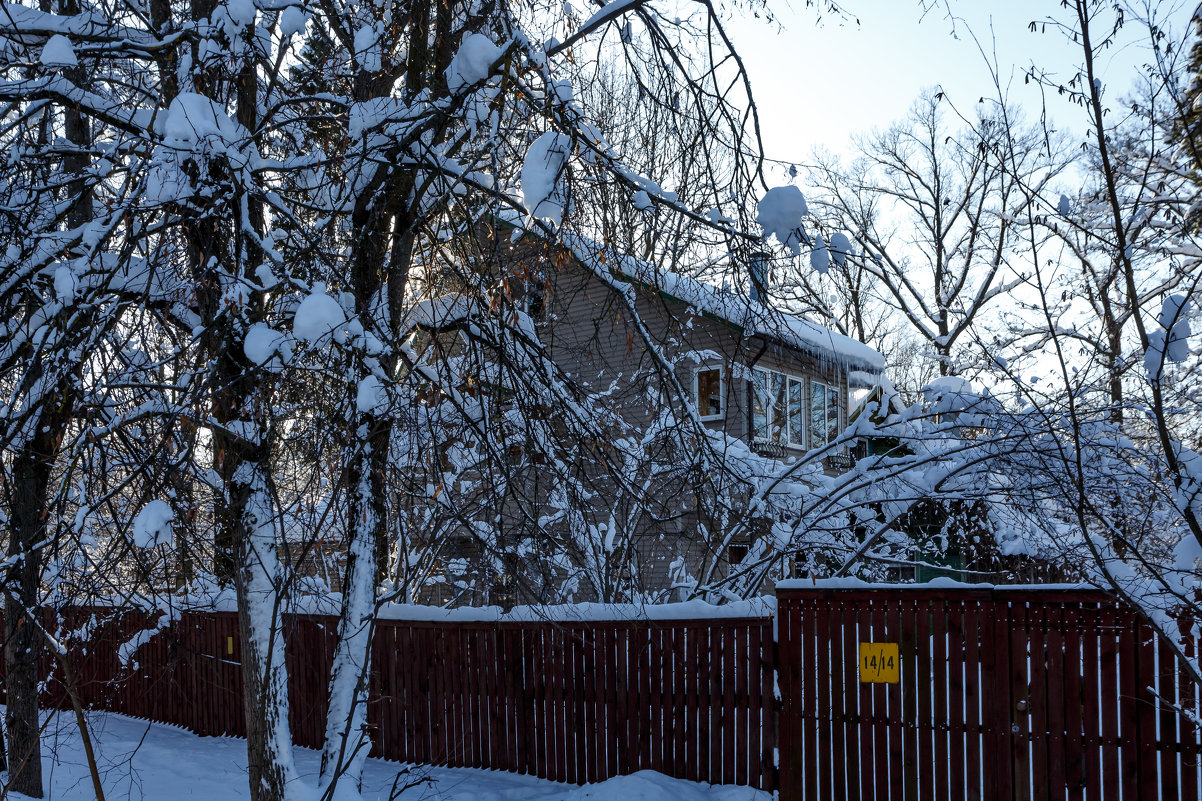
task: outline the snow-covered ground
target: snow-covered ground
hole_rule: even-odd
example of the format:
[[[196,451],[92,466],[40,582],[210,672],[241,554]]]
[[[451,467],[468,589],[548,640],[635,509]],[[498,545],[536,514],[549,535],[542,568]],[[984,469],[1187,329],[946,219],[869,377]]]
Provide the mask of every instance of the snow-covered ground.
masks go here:
[[[178,728],[107,713],[96,713],[90,716],[107,801],[175,801],[179,799],[206,799],[236,801],[248,798],[245,741],[233,738],[202,738]],[[649,771],[580,787],[509,773],[475,769],[410,766],[370,758],[364,771],[363,801],[613,801],[770,801],[770,794],[747,788],[705,785],[677,780]],[[44,758],[45,797],[50,801],[91,801],[94,797],[82,747],[71,716],[53,712],[46,730]],[[318,769],[319,752],[297,748],[297,764],[304,778],[313,783]],[[416,782],[420,784],[393,796],[393,788]],[[13,793],[9,798],[26,799]]]

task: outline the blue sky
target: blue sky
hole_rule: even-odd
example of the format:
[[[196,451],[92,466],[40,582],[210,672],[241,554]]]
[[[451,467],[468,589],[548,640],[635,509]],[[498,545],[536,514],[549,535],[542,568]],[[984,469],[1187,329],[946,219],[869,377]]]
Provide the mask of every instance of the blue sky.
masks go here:
[[[924,13],[920,0],[845,0],[844,5],[858,21],[827,16],[816,26],[814,11],[804,8],[804,0],[794,0],[794,9],[778,3],[773,7],[785,29],[743,14],[728,27],[750,73],[760,112],[768,156],[801,162],[817,146],[846,154],[852,134],[886,126],[902,116],[923,88],[940,84],[951,100],[968,113],[981,95],[995,94],[980,46],[996,53],[1003,81],[1009,83],[1010,99],[1021,104],[1032,118],[1038,114],[1040,94],[1023,83],[1023,69],[1033,60],[1067,78],[1072,75],[1077,55],[1058,31],[1029,32],[1029,22],[1064,13],[1057,0],[950,0]],[[1107,52],[1100,65],[1107,97],[1114,99],[1128,91],[1149,51],[1141,41],[1134,41],[1143,27],[1129,22],[1121,45]],[[1049,107],[1053,120],[1063,128],[1078,128],[1082,110],[1053,100]],[[1195,3],[1183,1],[1169,4],[1170,22],[1183,30]]]

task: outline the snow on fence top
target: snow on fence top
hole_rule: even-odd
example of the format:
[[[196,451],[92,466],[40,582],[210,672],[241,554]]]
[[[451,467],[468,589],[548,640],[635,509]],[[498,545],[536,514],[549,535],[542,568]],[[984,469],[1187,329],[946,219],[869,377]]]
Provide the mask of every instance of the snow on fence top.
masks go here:
[[[709,620],[743,618],[770,618],[776,614],[776,598],[764,597],[716,605],[699,600],[661,604],[624,604],[584,603],[538,606],[517,606],[507,612],[496,606],[449,608],[427,605],[389,603],[381,605],[377,619],[422,622],[566,622]],[[175,596],[170,599],[175,609],[199,612],[236,612],[235,600],[230,593],[224,592],[212,597]],[[302,596],[291,599],[285,611],[293,614],[338,615],[342,597],[336,593],[322,596]],[[112,599],[113,607],[127,607],[129,599]],[[138,606],[148,612],[152,604],[142,603]],[[108,605],[100,599],[91,605],[102,606]]]
[[[382,619],[422,621],[471,622],[558,622],[706,620],[774,616],[776,607],[775,598],[760,598],[717,605],[698,600],[664,604],[618,604],[588,603],[542,606],[518,606],[505,613],[498,607],[463,607],[448,609],[439,607],[397,604],[384,606],[379,614]]]

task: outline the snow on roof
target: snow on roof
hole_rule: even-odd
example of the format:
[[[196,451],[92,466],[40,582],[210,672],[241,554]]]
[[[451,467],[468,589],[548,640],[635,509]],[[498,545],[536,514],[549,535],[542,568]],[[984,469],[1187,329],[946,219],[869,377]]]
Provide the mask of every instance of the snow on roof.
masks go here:
[[[848,366],[874,373],[883,372],[885,358],[872,347],[799,316],[786,313],[754,300],[743,294],[676,273],[661,270],[651,263],[620,254],[585,237],[568,231],[561,231],[561,239],[576,258],[598,269],[609,268],[622,278],[654,288],[702,313],[716,317],[740,328],[747,334],[768,337],[800,350],[832,358]]]

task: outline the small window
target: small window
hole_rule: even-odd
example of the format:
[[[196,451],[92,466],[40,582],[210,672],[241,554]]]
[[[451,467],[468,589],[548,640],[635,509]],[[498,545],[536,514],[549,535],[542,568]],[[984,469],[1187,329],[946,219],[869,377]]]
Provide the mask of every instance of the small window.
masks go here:
[[[733,567],[741,563],[747,555],[750,547],[746,544],[732,544],[727,547],[728,564]]]
[[[720,367],[706,367],[698,369],[695,373],[695,394],[699,416],[704,420],[709,420],[721,418],[723,411],[723,382]]]
[[[813,448],[832,442],[837,437],[839,429],[839,393],[837,389],[817,381],[811,381],[810,414],[810,428]]]

